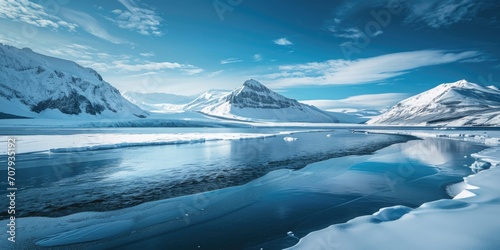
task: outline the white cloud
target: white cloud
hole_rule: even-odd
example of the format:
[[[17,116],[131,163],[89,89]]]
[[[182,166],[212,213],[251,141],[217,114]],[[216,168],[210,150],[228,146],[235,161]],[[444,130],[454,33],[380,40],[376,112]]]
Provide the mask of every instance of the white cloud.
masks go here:
[[[112,68],[125,71],[149,71],[153,70],[174,69],[178,69],[184,67],[181,64],[173,62],[147,62],[149,61],[142,63],[129,63],[129,61],[125,61],[120,60],[112,62]]]
[[[412,23],[423,23],[432,28],[437,28],[449,26],[455,23],[468,20],[472,20],[476,13],[482,6],[481,2],[479,2],[472,0],[430,0],[426,1],[417,1],[413,2],[411,1],[407,3],[409,11],[409,15],[406,17],[406,21]]]
[[[337,37],[349,39],[354,39],[365,36],[365,34],[357,28],[347,28],[349,29],[344,29],[340,31],[338,31],[335,29],[330,29],[334,34]]]
[[[372,36],[375,37],[384,33],[383,32],[382,30],[378,30],[374,33],[373,34]]]
[[[137,5],[133,0],[118,0],[126,9],[124,10],[116,9],[111,12],[116,15],[117,15],[116,19],[108,18],[117,24],[120,28],[135,31],[143,35],[151,35],[160,36],[164,34],[160,31],[161,21],[163,20],[154,10],[146,8],[142,8]]]
[[[201,73],[205,71],[204,70],[191,65],[187,65],[189,66],[183,68],[182,71],[183,72],[187,75],[196,75]]]
[[[16,21],[25,23],[39,27],[44,28],[50,28],[57,29],[63,27],[73,32],[78,25],[61,20],[59,17],[49,14],[42,5],[26,0],[2,0],[0,3],[0,18],[4,18],[9,19]]]
[[[95,56],[95,49],[85,45],[75,44],[67,44],[69,45],[65,45],[55,48],[50,48],[46,49],[50,54],[55,56],[58,57],[69,57],[86,60],[90,60]]]
[[[65,8],[61,8],[61,14],[66,18],[76,23],[89,33],[104,40],[108,41],[115,44],[123,44],[128,43],[126,40],[112,36],[103,28],[99,25],[98,21],[89,15],[85,13]]]
[[[255,54],[253,57],[254,61],[256,61],[257,62],[262,60],[263,58],[261,54]]]
[[[177,70],[187,75],[196,75],[205,71],[200,68],[190,64],[183,64],[175,62],[157,62],[145,61],[136,59],[132,61],[127,59],[122,60],[118,59],[113,61],[107,62],[103,65],[98,65],[102,71],[107,72],[111,71],[116,72],[141,72],[145,71],[150,72],[158,72],[166,70]],[[91,67],[95,67],[95,65]]]
[[[134,76],[140,75],[153,72],[162,72],[168,70],[174,70],[186,75],[196,75],[204,72],[204,70],[191,64],[183,64],[175,62],[153,62],[139,58],[124,54],[118,55],[109,54],[98,50],[89,46],[74,43],[51,48],[46,48],[43,52],[57,57],[75,61],[83,66],[92,68],[96,70],[100,73],[111,74],[118,74],[127,76],[130,73],[134,72]]]
[[[153,52],[148,52],[144,53],[140,53],[141,56],[146,57],[151,57],[155,56],[155,53]]]
[[[475,63],[491,61],[496,61],[496,59],[493,59],[488,56],[484,55],[481,55],[483,56],[467,59],[460,61],[463,63]]]
[[[480,53],[476,51],[468,51],[456,53],[440,50],[423,50],[388,54],[380,56],[355,60],[345,60],[339,59],[320,62],[311,62],[302,64],[286,65],[279,66],[279,72],[263,76],[264,78],[272,80],[270,86],[277,88],[301,85],[339,85],[360,84],[378,82],[408,73],[415,69],[422,67],[450,63],[480,57]],[[279,77],[280,73],[285,77]]]
[[[278,45],[285,46],[293,45],[293,43],[286,38],[280,38],[272,41],[274,42],[274,43]]]
[[[211,78],[221,74],[223,71],[224,70],[218,70],[220,71],[216,71],[208,73],[207,78]]]
[[[242,62],[242,60],[237,58],[226,58],[228,59],[224,59],[220,61],[220,64],[228,64]]]
[[[349,108],[356,109],[382,109],[394,105],[400,101],[409,97],[409,94],[405,93],[384,93],[380,94],[371,94],[352,96],[344,99],[336,100],[312,100],[300,101],[307,104],[313,105],[321,109],[326,110],[349,109]]]

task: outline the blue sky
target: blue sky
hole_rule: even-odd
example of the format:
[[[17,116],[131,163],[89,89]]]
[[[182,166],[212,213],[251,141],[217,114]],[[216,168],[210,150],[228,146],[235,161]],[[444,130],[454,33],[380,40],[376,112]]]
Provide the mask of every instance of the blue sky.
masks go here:
[[[122,91],[157,92],[192,95],[211,89],[234,89],[250,78],[256,79],[272,89],[290,97],[300,100],[320,100],[323,108],[346,106],[361,107],[383,107],[442,83],[464,79],[486,85],[500,85],[500,1],[449,0],[405,1],[394,0],[384,1],[270,0],[266,1],[234,0],[141,0],[80,1],[72,0],[5,0],[0,2],[0,42],[19,47],[29,47],[38,52],[75,61],[82,65],[96,69],[109,82]]]

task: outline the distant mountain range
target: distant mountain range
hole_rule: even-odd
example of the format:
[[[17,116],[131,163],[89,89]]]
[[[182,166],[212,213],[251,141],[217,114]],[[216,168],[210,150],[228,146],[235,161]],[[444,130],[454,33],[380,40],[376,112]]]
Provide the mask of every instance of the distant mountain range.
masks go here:
[[[361,123],[369,117],[377,114],[376,110],[361,111],[329,112],[284,96],[272,91],[258,81],[252,79],[245,81],[243,85],[233,91],[211,90],[197,96],[183,96],[160,93],[150,93],[146,94],[127,92],[122,96],[118,90],[105,81],[95,70],[83,67],[73,62],[38,54],[27,48],[21,49],[6,45],[0,44],[0,118],[55,118],[59,119],[74,118],[144,118],[150,116],[147,111],[162,112],[198,112],[215,118],[248,121],[301,122],[336,122]],[[500,126],[500,90],[493,86],[484,86],[463,80],[452,83],[446,83],[402,101],[382,114],[370,119],[366,124],[457,126]]]
[[[147,117],[148,113],[123,98],[118,90],[102,79],[100,75],[92,69],[83,67],[73,62],[38,54],[27,48],[22,49],[0,44],[0,118],[30,117],[28,118],[46,117],[66,119],[71,117],[84,118],[142,118]]]
[[[406,125],[465,126],[500,126],[500,92],[498,88],[494,86],[484,86],[463,80],[452,83],[445,83],[427,91],[404,100],[400,102],[386,112],[379,116],[374,118],[366,123],[370,124]]]
[[[169,112],[192,111],[197,112],[214,117],[224,119],[247,121],[257,121],[298,122],[338,122],[335,116],[310,105],[304,104],[292,99],[285,97],[270,90],[262,84],[255,80],[251,79],[244,82],[242,86],[233,91],[221,90],[210,90],[203,93],[189,102],[183,104],[175,103],[175,99],[179,99],[178,96],[165,95],[163,99],[156,103],[151,100],[148,95],[144,96],[134,93],[125,93],[125,97],[130,101],[141,107],[147,108],[151,111]]]
[[[123,92],[123,97],[132,103],[145,110],[150,111],[183,111],[186,104],[194,100],[197,96],[185,96],[172,94],[162,93],[149,93],[127,92]]]

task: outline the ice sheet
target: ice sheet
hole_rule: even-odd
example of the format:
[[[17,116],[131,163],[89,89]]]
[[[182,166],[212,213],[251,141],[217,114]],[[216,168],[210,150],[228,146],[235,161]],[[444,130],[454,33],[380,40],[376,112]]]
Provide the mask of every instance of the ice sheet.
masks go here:
[[[500,177],[500,147],[493,147],[472,155],[477,158],[490,163],[493,168],[478,173],[465,178],[466,188],[453,199],[448,199],[425,203],[418,208],[411,210],[399,206],[384,208],[375,214],[356,218],[346,223],[333,225],[325,229],[313,232],[302,238],[297,245],[288,249],[427,249],[497,249],[500,245],[500,239],[497,234],[500,223],[500,218],[497,214],[500,208],[500,186],[498,181]]]

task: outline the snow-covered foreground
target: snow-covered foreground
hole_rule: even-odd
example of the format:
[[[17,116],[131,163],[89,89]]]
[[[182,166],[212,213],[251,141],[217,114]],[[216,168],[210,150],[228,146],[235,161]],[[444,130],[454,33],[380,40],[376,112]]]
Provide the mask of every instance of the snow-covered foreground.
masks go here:
[[[69,244],[75,249],[103,249],[112,247],[116,248],[133,249],[147,243],[154,245],[158,242],[164,242],[171,233],[188,228],[190,231],[194,226],[217,222],[219,226],[228,223],[240,223],[230,216],[236,213],[236,217],[254,221],[257,225],[263,221],[255,216],[255,211],[259,212],[258,208],[268,208],[264,204],[286,197],[292,198],[298,194],[304,194],[304,198],[311,194],[321,194],[331,197],[349,192],[355,194],[346,202],[341,200],[339,206],[364,198],[367,193],[371,195],[378,194],[386,198],[391,192],[384,176],[379,174],[375,170],[386,164],[395,167],[403,161],[407,166],[420,166],[426,169],[421,175],[431,177],[438,171],[428,164],[414,165],[412,161],[425,162],[417,156],[409,154],[400,147],[413,151],[419,150],[422,141],[413,139],[412,143],[400,145],[396,144],[373,155],[366,155],[336,158],[311,164],[304,168],[296,171],[285,169],[273,171],[262,177],[243,185],[174,198],[149,202],[136,206],[108,212],[85,212],[57,218],[28,217],[16,219],[17,238],[16,249],[29,249],[46,246],[56,249],[67,249]],[[282,218],[286,220],[289,212],[286,206],[275,211],[266,209],[261,211],[277,213]],[[290,147],[305,140],[303,137],[296,140],[280,141]],[[0,241],[0,249],[8,249],[13,245],[6,241]],[[329,139],[340,135],[326,132],[321,135]],[[413,187],[405,190],[416,195],[421,189]],[[291,225],[289,229],[294,231],[288,235],[300,234]],[[371,168],[363,164],[368,163],[378,163]],[[283,235],[296,242],[295,238],[286,236],[286,230]],[[411,178],[417,182],[418,175]],[[241,215],[252,215],[252,217],[241,217]],[[369,168],[361,172],[363,166]],[[308,219],[311,214],[303,215]],[[428,155],[432,152],[420,152]],[[246,226],[249,221],[242,221]],[[330,207],[333,200],[329,200]],[[259,227],[266,227],[265,223]],[[196,237],[203,237],[200,233]],[[297,135],[290,138],[301,137]],[[440,151],[434,150],[434,154]]]
[[[500,227],[500,218],[497,213],[500,209],[500,182],[500,147],[493,147],[472,155],[479,162],[487,162],[492,168],[464,178],[466,188],[453,199],[446,199],[425,203],[415,210],[404,206],[397,206],[380,209],[376,214],[356,218],[346,223],[334,225],[319,231],[313,232],[301,239],[299,243],[289,249],[306,249],[310,250],[319,249],[497,249],[500,245],[498,234]]]

